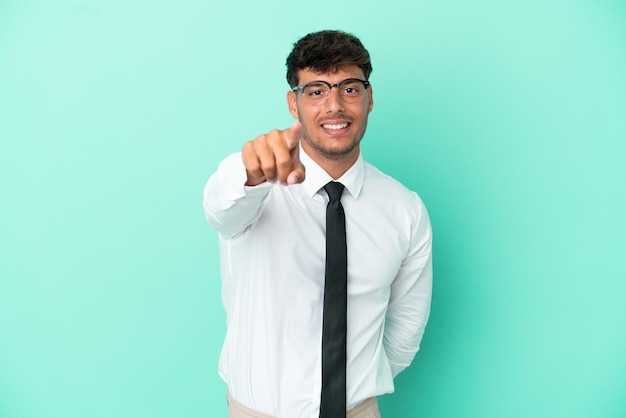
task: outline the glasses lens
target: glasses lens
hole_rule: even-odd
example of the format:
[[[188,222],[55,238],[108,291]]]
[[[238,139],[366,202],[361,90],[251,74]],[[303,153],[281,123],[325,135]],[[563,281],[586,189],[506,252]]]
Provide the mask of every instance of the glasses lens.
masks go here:
[[[330,90],[328,85],[320,82],[313,82],[306,85],[303,90],[303,95],[305,99],[311,103],[323,103],[328,96]]]
[[[343,101],[352,103],[357,102],[363,97],[366,88],[366,84],[361,79],[349,78],[351,79],[346,79],[331,87],[327,83],[319,81],[313,81],[303,86],[302,91],[304,99],[309,103],[315,105],[319,105],[325,103],[329,96],[332,87],[337,87],[339,95]]]
[[[347,102],[354,102],[358,101],[362,97],[365,90],[365,85],[361,80],[355,79],[346,79],[340,83],[338,87],[341,97]]]

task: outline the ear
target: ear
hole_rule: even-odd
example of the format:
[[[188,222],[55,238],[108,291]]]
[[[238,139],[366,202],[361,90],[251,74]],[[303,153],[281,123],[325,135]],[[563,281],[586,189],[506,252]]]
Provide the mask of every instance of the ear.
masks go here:
[[[297,99],[296,92],[292,91],[289,91],[286,97],[290,113],[295,119],[299,119],[299,114],[297,106]]]
[[[369,98],[368,113],[372,113],[370,112],[372,111],[374,102],[373,101],[373,89],[371,84],[370,83],[368,90]]]

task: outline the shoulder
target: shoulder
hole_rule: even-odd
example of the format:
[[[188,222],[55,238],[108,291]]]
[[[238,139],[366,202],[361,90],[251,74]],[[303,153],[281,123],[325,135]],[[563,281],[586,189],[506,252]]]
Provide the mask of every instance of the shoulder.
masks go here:
[[[364,175],[363,192],[376,195],[383,199],[387,199],[393,202],[394,204],[403,203],[410,206],[416,206],[423,207],[423,203],[420,197],[416,192],[409,189],[399,181],[385,173],[366,161],[364,164]]]
[[[386,226],[397,232],[397,237],[406,237],[406,241],[416,248],[426,242],[430,242],[431,232],[430,219],[426,207],[418,194],[408,188],[396,179],[384,173],[369,163],[365,163],[364,169],[364,180],[361,192],[364,204],[371,208],[375,212],[379,222],[386,222]]]

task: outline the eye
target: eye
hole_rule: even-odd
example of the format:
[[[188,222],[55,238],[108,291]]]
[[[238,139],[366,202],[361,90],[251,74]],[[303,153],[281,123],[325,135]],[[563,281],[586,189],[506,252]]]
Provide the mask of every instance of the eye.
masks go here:
[[[349,80],[345,82],[344,82],[341,87],[341,92],[343,95],[350,96],[358,96],[360,93],[362,88],[362,84],[360,81],[354,80]]]
[[[312,99],[320,98],[324,97],[327,93],[328,87],[320,83],[313,83],[306,86],[303,91],[304,95]]]

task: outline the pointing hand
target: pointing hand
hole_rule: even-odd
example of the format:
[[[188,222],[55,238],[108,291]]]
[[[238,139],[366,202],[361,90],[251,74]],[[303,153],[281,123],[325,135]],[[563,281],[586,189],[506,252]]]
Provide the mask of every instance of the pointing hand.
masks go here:
[[[247,174],[246,186],[253,186],[268,181],[273,182],[278,181],[284,185],[300,183],[305,179],[305,169],[299,158],[299,145],[302,129],[301,122],[295,122],[292,126],[284,130],[273,130],[252,140],[245,143],[242,150],[242,158]]]

